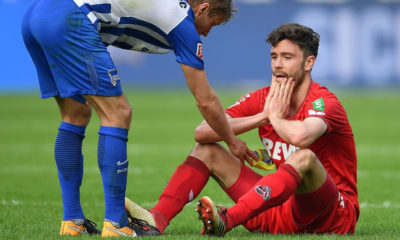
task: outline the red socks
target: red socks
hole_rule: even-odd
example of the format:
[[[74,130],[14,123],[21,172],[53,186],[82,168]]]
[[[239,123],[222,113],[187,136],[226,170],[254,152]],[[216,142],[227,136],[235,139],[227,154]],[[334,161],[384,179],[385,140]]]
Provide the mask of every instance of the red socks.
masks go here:
[[[160,197],[159,201],[150,211],[155,219],[156,225],[162,233],[169,223],[171,219],[177,215],[187,203],[195,199],[204,187],[209,179],[210,173],[207,167],[203,162],[196,158],[189,155],[183,164],[179,165],[170,180]]]
[[[240,198],[236,205],[228,209],[227,215],[229,214],[232,221],[227,225],[228,230],[247,221],[256,216],[260,213],[272,207],[282,204],[293,194],[294,194],[298,186],[301,182],[301,178],[295,169],[290,164],[281,164],[279,168],[275,173],[267,175],[258,181],[253,188]]]

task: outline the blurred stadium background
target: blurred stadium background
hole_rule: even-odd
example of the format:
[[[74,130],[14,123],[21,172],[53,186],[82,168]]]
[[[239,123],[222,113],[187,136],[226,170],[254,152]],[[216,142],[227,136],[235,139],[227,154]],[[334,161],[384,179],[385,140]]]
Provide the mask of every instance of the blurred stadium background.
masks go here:
[[[400,178],[400,106],[400,0],[235,0],[239,12],[228,24],[215,28],[208,37],[203,39],[206,68],[210,82],[216,88],[224,106],[229,106],[246,93],[268,84],[271,73],[269,63],[269,47],[265,42],[268,32],[283,23],[297,22],[310,26],[322,36],[318,59],[312,75],[315,80],[334,89],[347,111],[356,139],[358,158],[358,182],[361,212],[354,239],[400,239],[400,189],[398,185]],[[61,194],[58,183],[56,166],[53,157],[53,147],[60,119],[54,100],[40,100],[35,68],[21,40],[20,21],[31,0],[0,0],[0,61],[2,69],[0,77],[0,239],[56,239],[62,212]],[[129,169],[127,195],[145,207],[152,207],[175,169],[185,158],[193,146],[193,130],[202,119],[186,86],[184,78],[173,54],[159,55],[143,54],[110,48],[121,77],[125,92],[134,109],[134,114],[128,145]],[[103,192],[96,158],[99,120],[94,116],[87,130],[84,144],[85,170],[81,198],[85,214],[101,226],[104,216]],[[178,217],[173,220],[164,237],[157,239],[200,239],[197,234],[202,226],[193,213],[194,203],[190,203]],[[211,179],[201,195],[213,196],[218,204],[228,206],[233,203]],[[225,238],[232,239],[265,239],[265,235],[251,234],[239,227]],[[343,236],[267,236],[270,239],[343,239]],[[262,147],[255,130],[241,136],[252,149]],[[84,236],[80,239],[94,239]]]
[[[204,55],[208,76],[213,86],[235,87],[242,86],[256,87],[264,86],[271,73],[268,60],[269,46],[265,42],[268,33],[282,23],[297,22],[311,27],[321,35],[321,45],[317,63],[313,71],[313,79],[328,86],[360,86],[387,87],[400,86],[400,0],[235,0],[239,12],[228,24],[213,29],[207,38],[203,38],[204,46]],[[3,11],[0,16],[1,28],[0,49],[2,72],[0,76],[0,92],[10,91],[14,92],[30,90],[38,90],[35,70],[21,39],[20,26],[21,20],[30,0],[0,0],[0,7]],[[161,56],[109,48],[117,66],[124,86],[150,86],[174,87],[185,86],[185,81],[172,52]]]

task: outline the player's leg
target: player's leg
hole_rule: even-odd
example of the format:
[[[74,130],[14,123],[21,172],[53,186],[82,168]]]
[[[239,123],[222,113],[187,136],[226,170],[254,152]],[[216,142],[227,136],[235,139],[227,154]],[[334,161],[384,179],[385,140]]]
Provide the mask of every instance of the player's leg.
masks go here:
[[[101,172],[103,183],[105,202],[105,221],[109,221],[120,228],[128,225],[128,219],[126,214],[124,205],[128,166],[127,152],[128,130],[130,124],[132,112],[130,105],[124,95],[112,97],[108,97],[89,95],[84,95],[89,103],[94,109],[100,118],[101,126],[99,131],[98,154],[98,164]]]
[[[126,206],[132,216],[145,220],[151,224],[155,225],[163,233],[168,224],[182,209],[186,204],[196,198],[208,181],[210,174],[224,187],[229,186],[235,182],[235,178],[238,178],[240,171],[240,162],[224,148],[217,144],[197,144],[184,162],[178,166],[161,195],[157,204],[149,212],[130,200],[126,199]]]
[[[331,177],[326,171],[322,164],[317,157],[312,151],[308,150],[294,156],[288,160],[288,164],[290,164],[295,168],[302,178],[302,182],[297,189],[295,194],[291,201],[291,206],[295,222],[301,226],[306,226],[316,220],[321,220],[333,210],[334,203],[337,202],[338,196],[338,191],[335,183]]]
[[[80,198],[80,187],[82,182],[83,172],[83,166],[82,143],[85,136],[85,129],[90,120],[91,114],[91,108],[87,105],[79,102],[71,98],[64,98],[56,97],[57,102],[60,110],[62,121],[59,127],[55,145],[55,158],[57,166],[60,185],[62,195],[64,216],[60,231],[60,235],[76,235],[80,233],[79,231],[85,232],[84,226],[85,218],[81,205]]]
[[[63,100],[57,97],[57,101],[59,105],[62,117],[62,122],[60,126],[55,145],[55,157],[58,170],[63,202],[64,215],[60,231],[60,235],[77,235],[86,232],[91,234],[100,233],[97,229],[95,223],[85,218],[80,203],[79,189],[82,179],[83,168],[82,145],[82,141],[84,137],[85,127],[89,121],[90,117],[90,108],[71,99],[67,99]],[[41,1],[34,1],[28,9],[24,17],[22,25],[22,31],[25,44],[29,52],[36,67],[40,86],[41,94],[43,98],[51,97],[58,95],[57,85],[53,76],[45,51],[36,38],[42,36],[42,29],[46,25],[37,20],[37,16],[47,11],[43,10]],[[32,16],[34,12],[36,16]]]
[[[156,226],[162,233],[170,222],[183,208],[186,204],[196,198],[208,181],[210,175],[210,171],[207,165],[203,161],[206,156],[204,155],[199,155],[201,145],[197,144],[196,145],[190,154],[182,164],[178,166],[169,181],[167,185],[160,196],[159,200],[155,206],[150,211],[152,214]]]
[[[288,158],[285,164],[281,164],[278,170],[274,173],[266,176],[256,183],[255,187],[243,196],[232,208],[228,209],[227,214],[229,214],[231,221],[227,223],[227,231],[232,228],[254,217],[268,209],[283,203],[292,195],[297,191],[300,193],[310,193],[320,188],[326,180],[326,173],[324,168],[315,155],[308,149],[303,149],[295,152]]]
[[[73,98],[81,103],[86,101],[80,96],[85,95],[94,95],[113,98],[115,100],[99,100],[95,97],[89,97],[88,100],[93,103],[97,113],[101,116],[110,116],[107,106],[116,107],[122,114],[117,116],[122,120],[109,120],[101,120],[110,126],[102,126],[100,130],[99,157],[100,169],[105,177],[106,216],[111,222],[107,222],[108,228],[114,228],[116,235],[135,235],[134,227],[124,227],[129,223],[124,208],[124,200],[126,181],[127,160],[126,156],[127,126],[130,122],[130,107],[125,111],[127,105],[126,100],[123,96],[116,68],[96,29],[79,7],[72,1],[38,0],[35,9],[31,14],[31,18],[28,25],[41,47],[54,80],[51,91],[42,92],[42,97],[60,96],[62,98]],[[113,175],[117,175],[114,182]],[[101,105],[105,103],[105,108]],[[101,111],[106,111],[103,115]]]

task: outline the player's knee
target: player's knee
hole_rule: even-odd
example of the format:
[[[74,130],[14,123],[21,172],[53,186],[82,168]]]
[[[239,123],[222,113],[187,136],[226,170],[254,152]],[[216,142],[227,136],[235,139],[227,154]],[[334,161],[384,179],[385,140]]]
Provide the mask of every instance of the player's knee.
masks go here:
[[[87,105],[83,105],[75,108],[70,108],[66,110],[61,111],[62,120],[65,122],[68,122],[72,124],[83,126],[87,126],[90,121],[92,113],[92,109]]]
[[[126,102],[125,102],[119,106],[118,114],[120,118],[125,120],[125,121],[130,123],[130,122],[132,118],[132,107]]]
[[[216,143],[210,144],[201,144],[197,143],[190,154],[192,156],[197,158],[205,164],[208,168],[210,171],[214,168],[212,167],[217,161],[217,157],[216,159],[217,151],[223,147]]]
[[[128,128],[129,128],[132,117],[132,109],[128,102],[120,102],[119,103],[114,105],[107,109],[104,109],[104,116],[101,116],[102,124],[105,124],[117,127]]]
[[[312,170],[317,163],[318,165],[318,159],[316,155],[309,149],[302,149],[297,151],[290,155],[291,156],[287,159],[287,163],[288,163],[295,167],[296,170],[303,175]]]

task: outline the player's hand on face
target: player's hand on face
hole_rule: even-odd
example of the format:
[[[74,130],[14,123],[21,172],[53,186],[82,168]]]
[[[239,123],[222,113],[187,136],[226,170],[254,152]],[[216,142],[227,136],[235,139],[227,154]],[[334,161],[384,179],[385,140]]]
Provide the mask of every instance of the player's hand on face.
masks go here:
[[[230,152],[238,158],[239,158],[243,166],[244,162],[245,161],[246,161],[250,163],[250,165],[252,165],[251,160],[251,158],[256,159],[257,159],[257,155],[252,151],[248,148],[245,142],[237,138],[236,139],[233,143],[232,143],[228,145]]]
[[[294,82],[292,78],[281,78],[278,80],[274,75],[273,78],[273,82],[275,78],[276,84],[272,98],[271,97],[269,106],[268,110],[270,118],[271,116],[279,118],[284,118],[288,115],[290,103],[291,98],[295,83]]]

